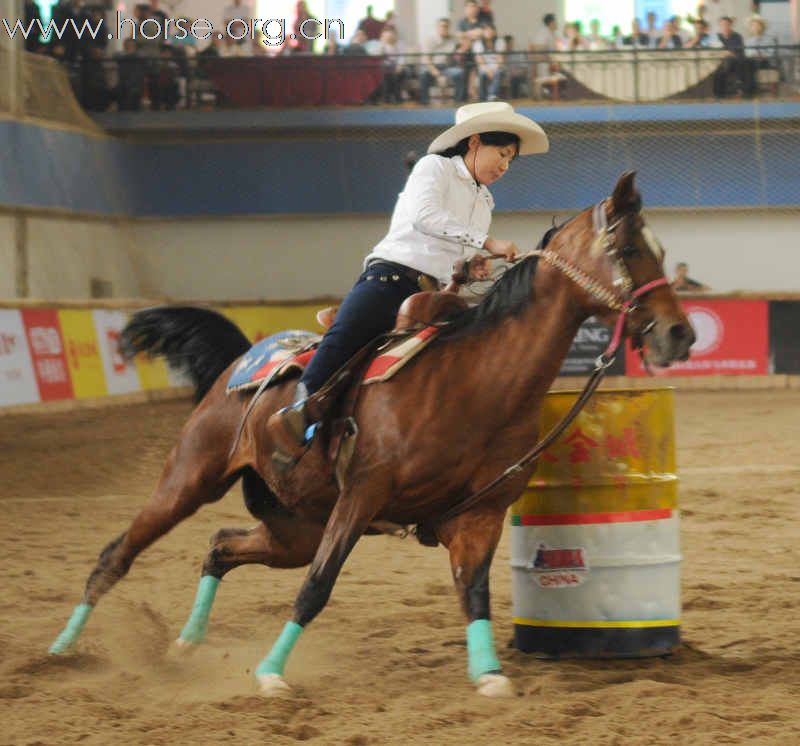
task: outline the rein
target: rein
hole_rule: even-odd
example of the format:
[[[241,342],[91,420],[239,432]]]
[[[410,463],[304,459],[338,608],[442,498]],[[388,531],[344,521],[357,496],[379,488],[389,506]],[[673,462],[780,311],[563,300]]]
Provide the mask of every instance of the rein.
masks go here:
[[[627,269],[618,255],[618,250],[608,238],[620,221],[609,227],[605,219],[604,200],[593,211],[594,227],[599,234],[598,241],[605,240],[604,250],[614,258],[616,268],[622,275],[620,283],[628,290],[628,297],[624,300],[618,299],[613,292],[604,287],[582,270],[550,250],[534,250],[525,255],[541,257],[609,308],[620,312],[608,348],[595,360],[595,367],[578,398],[562,420],[558,423],[529,451],[492,481],[451,508],[435,521],[438,525],[458,516],[475,506],[484,496],[511,477],[519,473],[542,454],[554,441],[558,439],[575,419],[596,390],[609,367],[614,363],[617,350],[621,344],[626,319],[637,307],[637,300],[652,290],[670,284],[664,276],[634,289]]]

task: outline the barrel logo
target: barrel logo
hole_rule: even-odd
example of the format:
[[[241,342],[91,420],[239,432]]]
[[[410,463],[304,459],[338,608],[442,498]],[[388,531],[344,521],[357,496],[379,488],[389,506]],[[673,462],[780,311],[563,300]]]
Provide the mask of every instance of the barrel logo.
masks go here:
[[[566,588],[580,586],[588,579],[589,569],[584,549],[579,547],[575,548],[550,548],[544,542],[539,542],[535,553],[529,562],[527,567],[532,573],[534,583],[543,588]]]

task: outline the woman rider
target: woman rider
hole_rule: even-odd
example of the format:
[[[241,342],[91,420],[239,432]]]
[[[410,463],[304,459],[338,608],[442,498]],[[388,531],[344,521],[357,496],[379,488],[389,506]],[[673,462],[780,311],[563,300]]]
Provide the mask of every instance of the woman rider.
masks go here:
[[[470,278],[483,280],[489,276],[489,259],[479,251],[511,261],[516,257],[517,248],[513,242],[488,236],[494,202],[487,187],[504,176],[514,158],[548,151],[548,139],[541,127],[532,120],[515,112],[507,102],[468,104],[456,110],[455,124],[430,143],[428,154],[416,163],[395,206],[389,231],[366,258],[362,274],[341,305],[332,324],[299,381],[293,404],[273,414],[266,425],[276,446],[272,464],[282,472],[292,467],[307,447],[306,429],[316,419],[308,413],[309,398],[364,345],[393,328],[399,307],[407,297],[422,290],[439,289],[450,281],[455,265],[466,261]]]

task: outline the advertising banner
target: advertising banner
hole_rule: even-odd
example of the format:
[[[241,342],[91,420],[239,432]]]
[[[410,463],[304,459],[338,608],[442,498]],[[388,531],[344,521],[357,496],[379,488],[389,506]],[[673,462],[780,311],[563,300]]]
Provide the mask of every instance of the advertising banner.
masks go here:
[[[135,363],[127,361],[119,349],[119,341],[122,330],[127,322],[128,316],[125,312],[116,310],[94,310],[92,313],[108,390],[112,394],[121,394],[140,391],[141,387]]]
[[[560,372],[561,376],[577,376],[588,375],[594,370],[595,362],[599,355],[603,353],[610,343],[613,331],[593,317],[582,323]],[[625,369],[625,350],[621,347],[616,356],[615,363],[608,369],[607,374],[612,375],[624,375]]]
[[[74,395],[66,358],[64,343],[56,309],[23,309],[21,313],[25,328],[35,374],[41,400],[48,401],[72,399]]]
[[[91,310],[58,310],[58,317],[64,341],[69,372],[75,398],[80,399],[101,397],[108,394],[93,318]]]
[[[316,319],[316,313],[324,307],[324,302],[317,305],[309,305],[281,307],[252,307],[246,306],[221,308],[217,310],[236,324],[244,333],[253,344],[275,333],[291,329],[301,329],[317,332],[321,331]]]
[[[769,303],[769,320],[770,362],[771,372],[778,374],[800,374],[800,345],[798,345],[798,329],[800,329],[800,301],[774,301]]]
[[[652,367],[652,373],[657,376],[738,375],[760,375],[768,373],[768,302],[763,300],[714,299],[704,300],[692,299],[683,304],[697,338],[688,361],[675,363],[667,369]],[[627,357],[627,376],[642,376],[647,374],[638,354],[632,352],[629,347]]]
[[[39,394],[22,317],[18,310],[0,310],[0,406],[33,403],[40,402]]]

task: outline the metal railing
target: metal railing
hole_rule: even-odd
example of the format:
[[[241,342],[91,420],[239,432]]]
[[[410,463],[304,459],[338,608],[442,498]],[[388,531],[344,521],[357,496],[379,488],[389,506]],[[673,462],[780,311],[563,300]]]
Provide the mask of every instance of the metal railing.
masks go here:
[[[84,61],[70,66],[70,78],[80,103],[89,111],[290,107],[395,103],[447,105],[489,97],[569,102],[597,100],[627,102],[793,97],[800,96],[800,45],[774,46],[751,49],[746,56],[734,57],[718,49],[661,50],[637,49],[559,52],[503,52],[491,56],[492,76],[471,56],[438,57],[432,70],[425,55],[419,53],[396,56],[346,55],[301,55],[246,57],[187,56],[174,49],[149,57],[136,54]],[[500,81],[494,88],[491,83],[495,75]]]

